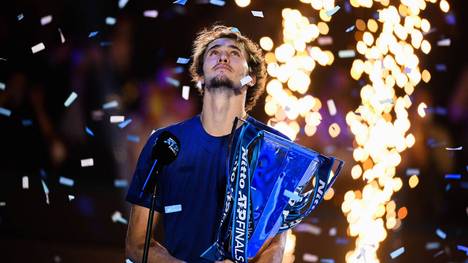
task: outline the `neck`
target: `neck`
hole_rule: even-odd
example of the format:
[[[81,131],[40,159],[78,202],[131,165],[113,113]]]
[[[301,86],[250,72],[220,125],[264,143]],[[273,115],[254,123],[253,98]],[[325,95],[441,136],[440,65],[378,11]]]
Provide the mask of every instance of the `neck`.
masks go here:
[[[201,120],[203,127],[208,134],[219,137],[230,134],[235,117],[242,118],[246,118],[245,106],[245,92],[236,95],[232,90],[211,90],[205,88],[205,92],[203,98],[203,105],[201,115]]]

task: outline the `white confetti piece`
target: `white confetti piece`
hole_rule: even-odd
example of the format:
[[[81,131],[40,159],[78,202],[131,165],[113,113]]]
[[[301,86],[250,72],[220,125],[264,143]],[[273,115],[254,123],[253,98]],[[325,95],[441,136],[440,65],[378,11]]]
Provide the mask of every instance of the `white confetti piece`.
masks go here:
[[[3,115],[9,117],[11,114],[11,110],[1,107],[0,108],[0,115]]]
[[[247,85],[248,84],[252,82],[253,80],[251,76],[249,75],[248,75],[244,77],[239,81],[241,82],[241,86]]]
[[[401,247],[397,249],[390,253],[390,257],[393,259],[398,257],[405,252],[405,248],[403,247]]]
[[[75,196],[73,195],[68,195],[69,202],[70,201],[71,201],[75,199]]]
[[[440,229],[436,229],[436,232],[437,236],[438,236],[442,239],[446,239],[446,233],[444,232]]]
[[[451,44],[451,40],[447,38],[448,39],[443,39],[438,41],[437,44],[439,46],[450,46]]]
[[[190,58],[186,58],[180,57],[178,58],[176,63],[179,64],[187,64],[190,60]]]
[[[225,5],[225,1],[219,0],[210,0],[210,4],[219,6],[223,6]]]
[[[66,42],[65,41],[65,38],[60,28],[58,28],[59,34],[60,34],[61,42],[62,43]]]
[[[119,188],[123,188],[128,186],[128,181],[125,179],[115,179],[114,182],[114,187]]]
[[[113,17],[106,17],[105,22],[106,24],[111,26],[114,25],[115,25],[116,21],[117,20]]]
[[[65,108],[66,107],[69,107],[74,101],[78,96],[75,92],[72,92],[64,103]]]
[[[102,105],[102,109],[106,109],[117,108],[119,105],[119,103],[115,100],[108,102]]]
[[[49,16],[45,16],[41,18],[40,22],[42,26],[49,24],[52,20],[53,16],[52,18],[52,15],[47,15]]]
[[[49,204],[50,204],[49,199],[49,190],[45,182],[41,179],[42,187],[43,185],[43,190],[45,194],[46,198],[46,203]]]
[[[94,31],[89,33],[88,38],[92,38],[96,36],[99,32],[98,31]]]
[[[114,116],[110,116],[110,122],[113,123],[119,123],[124,121],[125,119],[125,117],[124,116],[116,115],[112,115]]]
[[[189,98],[190,90],[190,86],[183,86],[182,91],[182,98],[186,100],[190,99]]]
[[[89,167],[94,165],[94,161],[93,158],[90,158],[86,159],[82,159],[81,162],[81,167]]]
[[[181,204],[176,204],[178,205],[165,206],[165,212],[166,214],[178,212],[182,211],[182,207]]]
[[[21,21],[24,17],[25,16],[21,13],[22,14],[17,15],[17,21]]]
[[[27,176],[23,176],[22,179],[22,188],[25,189],[29,189],[29,177]]]
[[[122,214],[118,211],[116,211],[112,214],[111,218],[114,223],[118,222],[123,224],[127,224],[128,223],[127,220],[122,217]]]
[[[260,17],[263,18],[264,16],[262,11],[251,11],[252,15],[256,17]]]
[[[145,10],[143,14],[145,16],[143,17],[156,18],[158,15],[158,11],[156,10]]]
[[[239,29],[235,27],[232,27],[231,30],[231,32],[238,33],[240,33]]]
[[[341,58],[350,58],[355,57],[355,51],[353,50],[341,50],[338,52],[338,56]]]
[[[5,90],[6,86],[5,83],[1,82],[0,83],[0,90]]]
[[[303,261],[308,262],[317,262],[318,260],[318,256],[313,254],[305,253],[303,255]]]
[[[344,31],[347,33],[348,33],[354,30],[355,28],[355,26],[353,25],[349,27]]]
[[[407,169],[406,170],[406,175],[409,176],[414,175],[418,175],[420,174],[420,170],[416,168],[409,168]]]
[[[5,207],[6,206],[6,202],[2,201],[1,203],[0,201],[0,207]]]
[[[31,48],[33,54],[34,54],[41,51],[45,49],[45,46],[42,42],[37,44]]]
[[[440,248],[440,243],[438,242],[428,242],[427,244],[426,242],[425,249],[428,250],[432,250]]]
[[[301,199],[301,198],[298,194],[297,192],[292,192],[286,189],[285,188],[283,195],[287,197],[291,200],[296,201],[300,201]]]
[[[445,149],[449,151],[459,151],[463,149],[463,146],[458,146],[460,147],[446,147]]]
[[[330,228],[329,232],[329,236],[336,236],[337,232],[337,231],[336,227],[331,227],[333,228]]]
[[[317,39],[318,44],[322,46],[326,45],[330,45],[333,44],[333,40],[332,37],[328,36],[322,36]]]
[[[122,9],[125,7],[129,0],[119,0],[118,5],[119,8]]]
[[[59,181],[60,184],[72,187],[74,184],[74,180],[66,177],[60,176]]]
[[[331,99],[329,100],[327,100],[327,104],[330,115],[332,116],[336,115],[337,112],[335,104],[333,100]]]
[[[310,233],[316,235],[320,235],[321,233],[321,228],[317,226],[307,223],[299,223],[294,229],[294,231],[299,232],[303,232]]]
[[[336,5],[338,6],[336,6],[333,8],[329,10],[328,10],[325,12],[327,16],[331,17],[332,16],[340,9],[340,6]]]
[[[132,119],[128,119],[118,124],[118,127],[122,129],[129,125],[132,121]]]
[[[177,80],[170,77],[166,77],[165,79],[167,83],[168,83],[176,87],[178,87],[180,84],[181,83]]]

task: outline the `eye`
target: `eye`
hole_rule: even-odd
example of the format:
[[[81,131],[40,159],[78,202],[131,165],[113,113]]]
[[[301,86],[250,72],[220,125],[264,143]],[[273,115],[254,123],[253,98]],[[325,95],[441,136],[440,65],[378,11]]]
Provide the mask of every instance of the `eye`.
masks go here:
[[[218,50],[214,49],[210,51],[209,54],[210,55],[218,55],[219,54]]]
[[[240,56],[240,52],[236,50],[232,50],[234,51],[231,51],[231,55],[238,56],[239,57]]]

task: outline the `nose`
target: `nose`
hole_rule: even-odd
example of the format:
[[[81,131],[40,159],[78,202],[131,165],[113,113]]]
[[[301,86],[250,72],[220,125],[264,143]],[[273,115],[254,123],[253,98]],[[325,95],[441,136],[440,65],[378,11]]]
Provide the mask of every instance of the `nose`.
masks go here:
[[[221,52],[218,59],[218,63],[227,63],[228,61],[228,54],[227,56],[226,52]]]

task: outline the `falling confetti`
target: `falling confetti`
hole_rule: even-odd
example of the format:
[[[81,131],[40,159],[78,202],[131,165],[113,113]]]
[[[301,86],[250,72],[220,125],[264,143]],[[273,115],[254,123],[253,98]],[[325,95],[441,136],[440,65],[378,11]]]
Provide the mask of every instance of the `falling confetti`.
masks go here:
[[[451,40],[447,38],[448,39],[443,39],[438,41],[437,44],[439,46],[450,46],[451,44]]]
[[[123,9],[126,5],[128,2],[128,0],[119,0],[118,3],[118,7],[121,9]]]
[[[40,22],[42,26],[49,24],[52,20],[53,16],[52,18],[52,15],[47,15],[49,16],[45,16],[41,18]]]
[[[66,107],[69,107],[74,101],[78,96],[77,93],[73,92],[69,95],[69,96],[64,103],[65,108]]]
[[[82,159],[81,162],[81,167],[89,167],[94,165],[94,161],[93,158],[90,158],[86,159]]]
[[[183,86],[182,91],[182,98],[186,100],[190,99],[189,98],[190,90],[190,86]]]
[[[349,27],[344,31],[347,33],[348,33],[354,30],[355,28],[355,26],[353,25]]]
[[[244,86],[252,82],[253,80],[251,76],[248,75],[244,77],[240,80],[241,86]]]
[[[61,43],[65,43],[65,38],[63,34],[61,29],[59,27],[58,30],[60,35]]]
[[[0,83],[0,90],[5,90],[6,86],[5,83],[1,82]]]
[[[114,223],[119,223],[126,224],[128,223],[126,219],[123,218],[121,213],[117,211],[116,211],[112,214],[111,218]]]
[[[118,127],[122,129],[129,125],[132,121],[132,119],[130,118],[118,124]]]
[[[11,110],[1,107],[0,108],[0,115],[3,115],[9,117],[11,114]]]
[[[60,176],[59,181],[60,184],[72,187],[74,184],[74,180],[66,177]]]
[[[176,87],[178,87],[180,84],[181,83],[177,80],[170,77],[166,77],[165,79],[167,83]]]
[[[331,17],[332,16],[339,10],[340,10],[340,6],[335,6],[335,7],[329,10],[328,10],[325,12],[327,16]]]
[[[449,151],[459,151],[463,149],[463,146],[458,146],[460,147],[446,147],[445,149]]]
[[[37,44],[31,48],[33,54],[34,54],[41,51],[45,49],[45,46],[42,42]]]
[[[182,211],[182,206],[181,204],[177,204],[177,205],[166,206],[164,207],[165,211],[166,214],[178,212]]]
[[[111,26],[116,24],[116,19],[113,17],[106,17],[105,22],[106,24]]]
[[[145,10],[143,14],[145,18],[146,17],[151,18],[156,18],[158,15],[158,11],[156,10]]]
[[[94,134],[92,130],[88,127],[85,127],[85,129],[86,133],[90,135],[90,136],[94,136]]]
[[[355,57],[355,51],[353,50],[341,50],[338,52],[338,56],[341,58],[350,58]]]
[[[135,135],[127,135],[127,140],[133,142],[138,143],[140,140],[139,136]]]
[[[223,6],[225,5],[225,1],[219,0],[210,0],[210,4],[218,6]]]
[[[460,180],[461,178],[461,174],[446,174],[445,177],[445,179],[451,179]]]
[[[110,117],[110,123],[119,123],[124,121],[125,119],[125,117],[123,116],[117,115],[113,115],[111,116]]]
[[[45,182],[41,179],[41,181],[43,188],[44,193],[46,197],[46,203],[49,204],[50,204],[49,199],[49,190]]]
[[[397,258],[398,257],[405,252],[405,248],[403,247],[401,247],[396,250],[390,253],[390,257],[393,259]]]
[[[327,105],[330,115],[332,116],[336,115],[337,112],[335,104],[333,100],[332,99],[328,99],[330,100],[327,100]]]
[[[128,186],[128,181],[125,179],[115,179],[114,182],[114,187],[119,188],[124,188]]]
[[[260,17],[263,18],[264,16],[262,11],[251,11],[252,15],[256,17]]]
[[[106,109],[117,108],[119,105],[119,103],[115,100],[108,102],[102,105],[102,109]]]
[[[88,38],[92,38],[96,36],[99,32],[98,31],[94,31],[89,33]]]
[[[190,58],[186,58],[180,57],[178,58],[176,63],[179,64],[187,64],[190,60]]]
[[[23,176],[22,179],[22,188],[25,189],[29,189],[29,177],[27,176]]]
[[[446,239],[446,233],[441,230],[442,229],[437,229],[436,232],[437,236],[438,236],[442,239]]]
[[[177,0],[173,2],[174,4],[185,5],[187,1],[188,0]]]
[[[22,121],[22,125],[26,127],[31,126],[32,126],[32,122],[33,123],[31,119],[25,119],[23,120]]]

